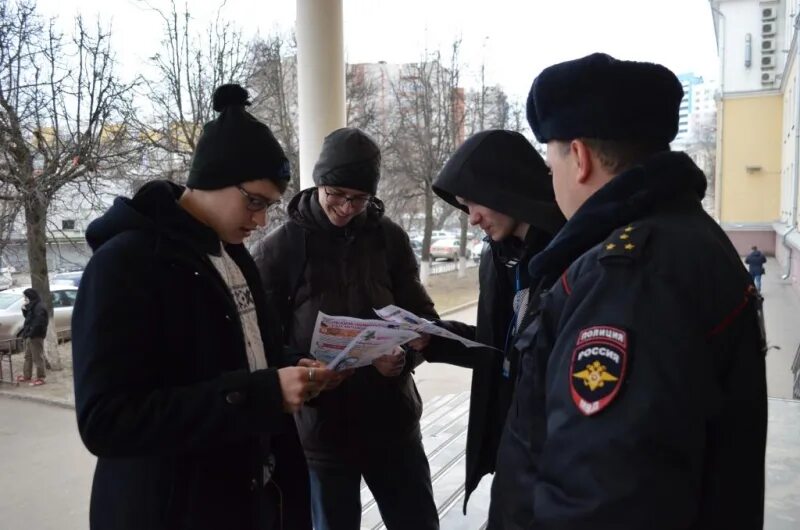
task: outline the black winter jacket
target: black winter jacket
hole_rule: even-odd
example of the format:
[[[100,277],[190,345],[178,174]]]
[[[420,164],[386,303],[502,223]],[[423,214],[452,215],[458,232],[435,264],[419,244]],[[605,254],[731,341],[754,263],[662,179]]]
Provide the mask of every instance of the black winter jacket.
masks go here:
[[[552,285],[515,344],[522,354],[517,388],[500,445],[490,513],[490,528],[551,530],[606,529],[761,529],[763,524],[764,466],[767,415],[765,373],[765,342],[760,316],[760,298],[726,234],[700,207],[706,177],[684,153],[662,153],[611,180],[584,204],[545,251],[530,261],[530,275]]]
[[[527,261],[544,249],[564,223],[564,219],[555,202],[551,176],[542,158],[521,134],[502,130],[490,130],[473,135],[457,151],[434,181],[435,192],[455,207],[465,209],[455,197],[469,200],[530,225],[524,241],[512,235],[496,243],[487,237],[479,268],[479,295],[476,326],[469,326],[453,321],[443,321],[442,326],[464,337],[492,346],[498,350],[466,348],[452,341],[434,339],[424,353],[426,361],[456,364],[473,369],[467,442],[464,511],[471,494],[484,475],[494,472],[498,445],[512,396],[517,370],[517,353],[513,346],[514,299],[517,292],[530,288],[530,277],[527,270]],[[534,289],[532,299],[535,303],[539,295]]]
[[[279,516],[263,485],[264,467],[272,453],[278,465],[273,477],[284,491],[283,528],[310,528],[307,472],[291,417],[282,410],[282,396],[277,370],[282,360],[280,327],[270,321],[255,265],[243,245],[226,245],[226,250],[241,269],[253,295],[269,368],[251,373],[248,365],[244,340],[235,300],[207,256],[219,253],[220,241],[212,230],[198,222],[176,204],[183,189],[166,181],[146,184],[132,199],[118,198],[108,212],[90,225],[86,237],[94,252],[81,281],[73,316],[72,329],[76,407],[80,435],[88,449],[98,457],[92,492],[90,518],[92,529],[251,529],[274,528],[265,522]]]
[[[419,281],[418,269],[408,237],[400,227],[383,215],[383,206],[378,200],[344,228],[337,228],[330,223],[321,208],[315,188],[303,191],[294,197],[289,206],[290,223],[279,227],[258,244],[254,254],[265,289],[272,299],[280,301],[280,309],[288,326],[287,339],[292,349],[308,352],[318,313],[376,319],[373,309],[393,304],[429,319],[437,318],[433,303]],[[345,458],[357,460],[371,450],[382,450],[420,435],[419,424],[422,404],[410,371],[421,361],[421,356],[415,355],[407,359],[405,372],[399,377],[384,377],[372,366],[359,368],[336,389],[322,392],[295,416],[308,461],[320,465]],[[286,263],[294,253],[291,245],[303,245],[303,263]],[[302,271],[296,292],[290,292],[290,269]]]
[[[764,264],[767,262],[766,258],[762,252],[758,250],[753,251],[746,257],[745,262],[748,266],[749,271],[751,275],[763,275],[765,272]]]
[[[44,338],[46,337],[49,320],[48,312],[37,291],[33,289],[29,288],[22,293],[28,298],[29,303],[21,309],[24,317],[24,323],[20,335],[23,338]]]

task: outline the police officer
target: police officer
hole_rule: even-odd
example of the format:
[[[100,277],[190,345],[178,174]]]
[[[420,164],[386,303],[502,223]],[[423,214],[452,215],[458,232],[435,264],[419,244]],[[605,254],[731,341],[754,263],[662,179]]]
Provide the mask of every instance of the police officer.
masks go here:
[[[764,459],[767,421],[764,340],[759,297],[727,236],[701,207],[707,179],[686,154],[668,150],[678,128],[678,109],[684,92],[674,74],[660,65],[617,60],[602,53],[548,67],[535,79],[527,101],[527,117],[537,140],[547,144],[547,160],[552,170],[556,199],[568,222],[548,247],[529,262],[531,278],[552,286],[526,320],[516,344],[521,353],[519,379],[500,445],[490,513],[490,528],[562,529],[760,529],[763,525]]]

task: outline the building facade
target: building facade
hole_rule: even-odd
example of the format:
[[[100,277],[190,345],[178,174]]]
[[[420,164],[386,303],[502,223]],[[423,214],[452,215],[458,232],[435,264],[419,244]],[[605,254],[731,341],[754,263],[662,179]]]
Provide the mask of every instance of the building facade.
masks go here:
[[[710,0],[721,66],[718,111],[718,142],[715,187],[716,213],[722,225],[742,254],[746,253],[753,244],[777,257],[781,270],[776,272],[797,286],[800,279],[800,235],[798,231],[798,171],[800,167],[800,99],[798,30],[799,0]]]

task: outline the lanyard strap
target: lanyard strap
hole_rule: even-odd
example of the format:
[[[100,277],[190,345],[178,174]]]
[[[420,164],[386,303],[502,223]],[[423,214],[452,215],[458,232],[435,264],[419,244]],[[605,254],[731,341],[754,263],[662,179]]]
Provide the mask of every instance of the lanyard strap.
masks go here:
[[[519,262],[515,267],[515,284],[514,299],[512,299],[512,306],[513,310],[511,319],[509,323],[505,345],[505,351],[508,351],[509,345],[514,329],[517,318],[516,308],[513,308],[513,304],[514,300],[521,289],[520,264],[519,266]]]

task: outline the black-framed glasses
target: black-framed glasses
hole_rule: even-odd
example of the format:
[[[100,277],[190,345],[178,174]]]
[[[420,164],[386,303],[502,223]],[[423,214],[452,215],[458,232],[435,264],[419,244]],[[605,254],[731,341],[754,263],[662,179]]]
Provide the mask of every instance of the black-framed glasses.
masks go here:
[[[343,206],[348,203],[355,209],[358,210],[362,209],[372,202],[373,198],[369,195],[365,195],[349,196],[344,193],[337,191],[329,191],[328,188],[322,188],[325,194],[329,203],[335,206]]]
[[[237,188],[246,200],[246,207],[248,211],[255,212],[260,212],[274,207],[280,204],[281,200],[277,200],[271,201],[250,193],[245,190],[241,185],[236,185]]]

